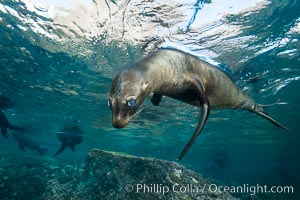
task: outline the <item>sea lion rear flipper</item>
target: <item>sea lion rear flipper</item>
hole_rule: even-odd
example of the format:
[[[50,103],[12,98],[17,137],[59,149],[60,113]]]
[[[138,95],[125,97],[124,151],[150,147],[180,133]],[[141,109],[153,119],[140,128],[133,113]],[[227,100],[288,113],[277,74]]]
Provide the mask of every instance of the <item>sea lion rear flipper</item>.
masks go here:
[[[75,151],[75,146],[73,145],[71,145],[70,148],[74,153]]]
[[[7,133],[7,128],[3,127],[2,129],[1,127],[1,132],[4,138],[8,138]]]
[[[61,153],[65,150],[66,146],[67,145],[63,144],[62,145],[55,154],[56,155],[60,154]]]
[[[154,106],[158,106],[162,98],[162,95],[155,93],[153,93],[153,95],[151,99],[151,101]]]
[[[261,116],[265,118],[278,127],[286,131],[289,131],[286,127],[278,122],[270,116],[264,112],[262,111],[253,111],[256,113]]]
[[[181,160],[185,155],[188,151],[199,135],[204,126],[207,119],[210,111],[210,107],[209,102],[206,95],[204,91],[204,87],[200,80],[195,79],[192,81],[192,85],[196,87],[196,94],[197,94],[202,105],[201,106],[201,113],[199,122],[197,128],[194,133],[192,137],[186,145],[182,151],[178,159]]]

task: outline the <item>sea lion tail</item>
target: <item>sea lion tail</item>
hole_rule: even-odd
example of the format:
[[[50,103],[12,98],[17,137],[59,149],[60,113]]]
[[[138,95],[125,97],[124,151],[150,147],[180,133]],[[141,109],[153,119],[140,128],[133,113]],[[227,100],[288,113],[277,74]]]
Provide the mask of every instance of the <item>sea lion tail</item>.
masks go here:
[[[265,118],[278,127],[286,131],[289,131],[285,126],[278,122],[266,113],[262,111],[253,111],[256,113],[261,116]]]

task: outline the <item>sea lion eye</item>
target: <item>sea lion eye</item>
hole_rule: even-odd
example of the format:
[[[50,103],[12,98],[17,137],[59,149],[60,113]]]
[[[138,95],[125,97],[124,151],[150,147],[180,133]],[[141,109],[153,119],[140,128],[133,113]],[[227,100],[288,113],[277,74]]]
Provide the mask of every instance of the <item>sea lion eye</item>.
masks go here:
[[[127,104],[129,107],[133,107],[137,105],[135,104],[137,104],[135,99],[129,99],[128,101],[127,99]]]

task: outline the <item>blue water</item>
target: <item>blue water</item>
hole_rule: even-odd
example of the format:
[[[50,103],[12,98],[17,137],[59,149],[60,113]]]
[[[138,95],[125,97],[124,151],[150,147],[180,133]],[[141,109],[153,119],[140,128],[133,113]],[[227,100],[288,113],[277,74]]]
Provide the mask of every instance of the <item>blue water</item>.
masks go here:
[[[279,99],[286,104],[277,105],[266,109],[269,114],[288,128],[289,132],[282,131],[261,117],[247,111],[231,110],[213,110],[202,133],[181,163],[206,176],[230,183],[238,183],[278,185],[293,185],[299,190],[300,147],[299,142],[300,100],[300,2],[296,0],[274,1],[257,0],[246,3],[240,0],[228,1],[218,0],[210,2],[193,1],[158,1],[148,2],[120,1],[103,3],[102,1],[56,1],[44,2],[23,0],[19,1],[0,1],[0,95],[9,97],[15,105],[4,111],[10,122],[26,128],[28,135],[49,149],[49,158],[63,162],[71,161],[82,162],[89,151],[93,148],[115,151],[120,151],[139,156],[144,156],[176,161],[180,152],[191,136],[198,122],[199,109],[165,97],[159,107],[152,106],[148,98],[144,104],[142,112],[124,129],[114,129],[111,124],[111,111],[107,105],[107,101],[111,82],[116,73],[125,65],[131,63],[157,48],[166,44],[183,47],[199,57],[218,64],[230,72],[235,83],[258,102],[264,104],[274,103]],[[56,133],[65,125],[71,124],[80,120],[80,126],[84,132],[83,142],[77,146],[74,154],[69,148],[58,156],[52,156],[62,144],[56,139]],[[28,151],[21,153],[9,130],[9,139],[0,138],[0,150],[3,154],[23,156],[38,156],[36,152]]]

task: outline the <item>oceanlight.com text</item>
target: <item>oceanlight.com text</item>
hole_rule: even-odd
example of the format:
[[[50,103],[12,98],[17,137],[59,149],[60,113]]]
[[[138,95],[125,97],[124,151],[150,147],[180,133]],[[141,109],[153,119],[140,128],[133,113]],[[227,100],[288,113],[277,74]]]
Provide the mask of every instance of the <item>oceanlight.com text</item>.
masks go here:
[[[208,191],[214,193],[221,193],[240,194],[248,194],[252,195],[259,194],[285,194],[290,194],[294,193],[294,189],[293,186],[270,186],[257,184],[255,185],[244,184],[239,186],[228,186],[222,185],[210,184],[208,187]]]
[[[237,186],[238,185],[231,186],[212,184],[205,184],[201,185],[195,184],[189,184],[181,185],[176,183],[172,185],[158,184],[144,184],[127,184],[124,188],[126,192],[143,193],[159,193],[164,195],[170,192],[179,193],[202,193],[206,192],[220,194],[224,193],[233,194],[248,194],[252,195],[261,194],[294,194],[294,186],[272,186],[262,185],[258,184],[254,185],[245,184]]]

